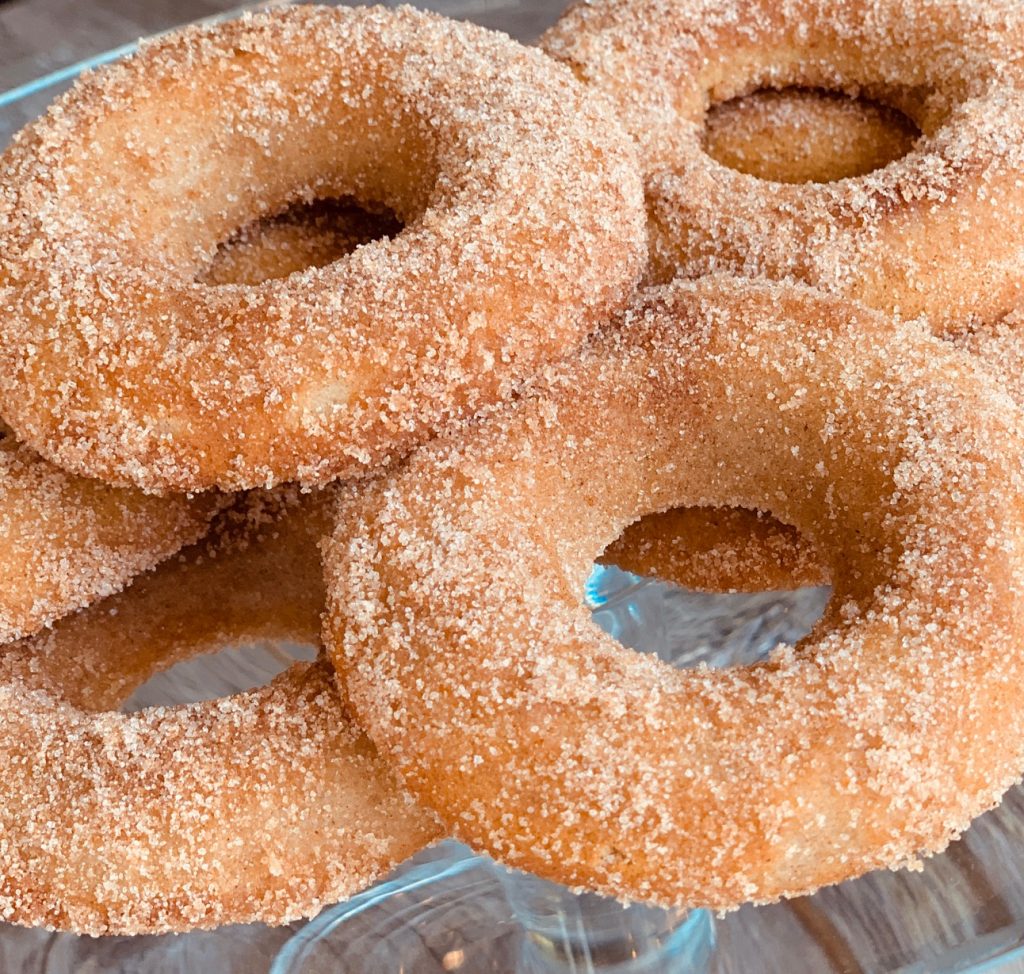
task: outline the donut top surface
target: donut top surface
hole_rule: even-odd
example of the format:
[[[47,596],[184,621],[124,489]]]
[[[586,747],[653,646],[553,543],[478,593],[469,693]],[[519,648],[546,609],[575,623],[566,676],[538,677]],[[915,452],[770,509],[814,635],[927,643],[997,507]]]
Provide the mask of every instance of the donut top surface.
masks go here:
[[[360,471],[402,452],[446,424],[499,397],[536,366],[561,354],[630,293],[647,257],[641,190],[634,149],[614,118],[561,66],[497,33],[409,9],[299,7],[280,8],[211,27],[196,27],[144,44],[135,56],[87,77],[16,138],[0,166],[0,288],[3,298],[3,391],[8,419],[26,441],[71,469],[152,489],[237,488],[297,479],[313,484]],[[346,197],[391,210],[404,229],[329,264],[261,283],[212,285],[197,279],[221,243],[239,228],[299,201]]]

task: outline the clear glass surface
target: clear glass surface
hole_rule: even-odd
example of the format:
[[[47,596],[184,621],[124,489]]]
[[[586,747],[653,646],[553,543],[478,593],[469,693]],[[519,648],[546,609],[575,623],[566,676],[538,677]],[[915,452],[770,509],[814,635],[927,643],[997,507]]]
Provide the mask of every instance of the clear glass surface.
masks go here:
[[[1015,787],[999,808],[980,818],[962,840],[915,872],[876,873],[805,898],[713,917],[703,911],[676,914],[574,896],[562,888],[504,870],[451,840],[423,852],[375,887],[307,923],[274,929],[254,924],[186,935],[91,939],[0,924],[0,971],[50,974],[172,974],[199,972],[254,974],[367,974],[441,972],[520,974],[599,970],[616,974],[667,972],[853,974],[1024,971],[1011,961],[1024,953],[1024,792]],[[586,593],[596,621],[631,648],[656,653],[676,665],[746,663],[761,657],[778,641],[798,638],[817,618],[828,596],[822,589],[744,596],[702,596],[609,569],[595,569]],[[294,655],[308,657],[309,647],[230,648],[217,656],[180,665],[138,690],[124,709],[218,696],[267,681]],[[502,29],[529,42],[558,15],[560,4],[543,0],[435,0],[424,5]],[[126,53],[124,48],[0,95],[0,145],[36,114],[83,69]]]

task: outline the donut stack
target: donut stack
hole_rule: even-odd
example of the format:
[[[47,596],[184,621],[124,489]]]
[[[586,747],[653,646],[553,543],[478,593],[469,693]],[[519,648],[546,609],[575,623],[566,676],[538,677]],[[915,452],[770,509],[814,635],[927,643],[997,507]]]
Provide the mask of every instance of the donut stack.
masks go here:
[[[622,898],[724,909],[793,895],[940,851],[1019,778],[1024,765],[1024,340],[1016,310],[1024,295],[1024,8],[1010,0],[598,0],[570,9],[536,47],[415,9],[286,7],[168,35],[78,82],[0,156],[0,597],[0,752],[9,786],[0,813],[0,916],[93,935],[177,931],[241,922],[287,923],[355,893],[427,843],[452,834],[509,865]],[[713,592],[831,582],[833,601],[811,635],[750,668],[682,671],[626,650],[592,624],[580,593],[597,558]],[[257,639],[321,642],[321,656],[246,694],[182,707],[113,712],[143,681],[180,660]]]

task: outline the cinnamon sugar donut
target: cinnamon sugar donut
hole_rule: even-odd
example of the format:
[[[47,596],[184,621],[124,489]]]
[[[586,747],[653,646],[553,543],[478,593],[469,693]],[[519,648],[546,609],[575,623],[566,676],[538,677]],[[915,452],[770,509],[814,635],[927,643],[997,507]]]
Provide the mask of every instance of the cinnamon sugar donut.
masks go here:
[[[971,320],[993,323],[1021,301],[1024,248],[1024,193],[1018,177],[1024,163],[1024,9],[1014,0],[756,0],[595,0],[573,6],[542,40],[544,50],[572,67],[581,79],[611,97],[640,146],[651,228],[652,276],[659,281],[723,270],[803,281],[908,319],[926,313],[938,333]],[[756,179],[715,162],[702,149],[703,121],[709,106],[760,89],[795,85],[866,95],[906,114],[924,134],[910,153],[877,171],[833,183],[784,186]]]
[[[157,498],[68,474],[17,443],[9,429],[0,422],[0,643],[35,631],[74,610],[120,589],[129,579],[199,538],[224,499],[215,495]]]
[[[0,654],[0,748],[8,787],[0,813],[0,914],[7,921],[98,935],[181,931],[238,922],[287,923],[355,893],[441,833],[434,816],[413,803],[342,708],[327,663],[296,663],[271,684],[230,698],[127,715],[103,712],[117,705],[152,674],[180,660],[229,645],[268,639],[315,643],[324,589],[315,545],[327,525],[325,496],[298,504],[280,497],[257,499],[223,517],[210,538],[113,597]]]
[[[326,557],[329,611],[325,632],[352,711],[409,786],[458,836],[512,865],[571,885],[653,902],[723,907],[797,894],[941,849],[1018,778],[1024,759],[1024,483],[1020,415],[974,361],[913,325],[898,325],[855,304],[797,287],[710,278],[652,292],[615,328],[598,335],[575,364],[549,372],[547,384],[483,424],[423,448],[381,482],[348,489]],[[627,523],[659,509],[709,503],[768,509],[815,541],[828,558],[835,594],[824,618],[808,638],[753,667],[675,671],[657,658],[628,652],[591,623],[580,596],[593,560]]]
[[[561,65],[492,31],[409,9],[287,6],[158,38],[124,61],[86,77],[16,138],[0,167],[0,346],[0,385],[6,418],[24,440],[69,469],[154,490],[267,485],[292,479],[315,485],[364,471],[499,397],[544,362],[558,357],[629,295],[646,261],[645,219],[634,148],[615,120]],[[342,196],[390,209],[405,229],[392,239],[374,241],[333,264],[259,284],[210,286],[195,278],[234,229],[300,200]]]

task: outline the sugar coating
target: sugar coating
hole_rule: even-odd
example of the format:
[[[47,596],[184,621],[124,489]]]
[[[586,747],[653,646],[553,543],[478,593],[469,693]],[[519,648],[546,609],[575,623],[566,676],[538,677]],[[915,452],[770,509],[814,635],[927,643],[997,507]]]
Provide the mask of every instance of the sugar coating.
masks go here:
[[[995,325],[962,334],[954,339],[955,344],[976,355],[999,380],[1008,394],[1024,410],[1024,311],[1015,311]]]
[[[63,615],[121,589],[132,578],[200,537],[225,498],[219,495],[151,497],[133,489],[121,489],[67,473],[16,442],[10,430],[0,422],[0,594],[0,643],[41,629]]]
[[[648,516],[630,525],[602,554],[600,561],[640,575],[653,576],[700,592],[755,592],[792,589],[829,583],[829,567],[815,545],[792,527],[765,513],[737,508],[704,508],[676,509]],[[1019,313],[1013,313],[999,323],[952,337],[953,345],[973,354],[1019,408],[1024,411],[1024,327]]]
[[[410,9],[297,7],[278,8],[217,26],[194,27],[143,45],[138,55],[86,77],[16,138],[0,164],[0,386],[6,417],[26,442],[69,469],[153,490],[267,486],[290,479],[313,485],[364,472],[509,392],[512,384],[572,346],[611,310],[625,304],[646,262],[646,229],[635,149],[612,114],[560,65],[498,33]],[[405,229],[391,239],[374,240],[338,261],[261,283],[212,285],[196,279],[236,229],[301,201],[341,196],[389,208]]]
[[[7,647],[0,658],[0,746],[9,785],[0,818],[0,915],[7,921],[91,934],[160,933],[255,921],[281,923],[305,917],[366,887],[386,871],[440,834],[434,816],[414,804],[342,708],[328,663],[295,664],[271,685],[225,699],[128,715],[108,712],[155,672],[183,659],[224,647],[269,639],[316,643],[324,596],[317,544],[328,523],[328,497],[287,492],[247,497],[219,518],[210,536],[113,597],[61,621],[44,634]]]
[[[712,278],[653,291],[573,361],[549,370],[530,392],[486,423],[426,446],[380,481],[343,490],[335,534],[326,547],[329,611],[325,633],[350,706],[410,788],[461,838],[514,866],[569,884],[629,898],[723,908],[795,894],[940,850],[1018,778],[1024,758],[1024,516],[1021,413],[978,363],[914,324],[896,324],[857,305],[794,286]],[[750,668],[676,671],[656,658],[629,653],[593,624],[579,596],[594,559],[631,522],[648,513],[696,504],[766,509],[803,533],[825,552],[835,594],[822,622],[807,639]]]
[[[659,281],[720,271],[803,281],[908,319],[926,313],[939,333],[973,320],[993,324],[1020,302],[1024,248],[1024,197],[1019,174],[1024,163],[1024,8],[1011,0],[595,0],[573,6],[542,40],[542,47],[615,102],[625,123],[640,145],[652,235],[652,279]],[[796,86],[822,88],[875,99],[907,115],[923,133],[910,152],[878,170],[836,182],[794,185],[769,184],[716,162],[703,150],[704,118],[710,106],[764,88]]]

